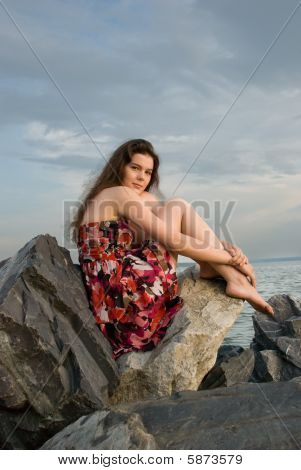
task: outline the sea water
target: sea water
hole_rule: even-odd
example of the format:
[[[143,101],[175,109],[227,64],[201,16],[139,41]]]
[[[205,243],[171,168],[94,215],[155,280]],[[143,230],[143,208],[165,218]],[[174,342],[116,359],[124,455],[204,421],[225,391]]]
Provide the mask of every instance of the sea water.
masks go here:
[[[279,294],[288,294],[301,300],[301,257],[289,258],[262,260],[250,260],[255,272],[257,283],[257,290],[263,298],[267,301],[273,296]],[[254,331],[252,317],[255,313],[253,308],[245,301],[243,310],[232,327],[222,344],[238,345],[248,349],[254,335]],[[178,264],[177,271],[179,273],[195,262]]]

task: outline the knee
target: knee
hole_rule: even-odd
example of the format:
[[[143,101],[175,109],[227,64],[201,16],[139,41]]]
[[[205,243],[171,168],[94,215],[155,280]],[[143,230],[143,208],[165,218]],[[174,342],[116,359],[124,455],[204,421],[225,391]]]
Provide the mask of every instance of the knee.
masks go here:
[[[170,207],[178,207],[183,210],[182,211],[186,209],[191,206],[189,202],[188,203],[185,199],[178,197],[174,197],[172,198],[171,198],[166,201],[166,205]]]

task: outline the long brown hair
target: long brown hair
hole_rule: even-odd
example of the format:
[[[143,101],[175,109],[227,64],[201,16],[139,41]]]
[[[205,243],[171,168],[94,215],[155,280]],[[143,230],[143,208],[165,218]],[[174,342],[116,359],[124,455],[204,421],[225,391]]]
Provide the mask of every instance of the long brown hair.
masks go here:
[[[131,162],[132,157],[135,153],[148,154],[153,158],[154,165],[150,181],[145,190],[149,192],[152,187],[158,189],[159,183],[158,167],[160,162],[159,157],[154,150],[153,146],[149,141],[142,139],[133,139],[123,143],[114,151],[99,175],[97,175],[95,180],[91,187],[85,190],[82,196],[80,205],[76,212],[74,219],[70,224],[70,229],[72,232],[72,240],[77,244],[79,227],[83,218],[85,212],[88,205],[89,201],[95,198],[101,190],[111,187],[122,185],[121,181],[122,181],[125,166]]]

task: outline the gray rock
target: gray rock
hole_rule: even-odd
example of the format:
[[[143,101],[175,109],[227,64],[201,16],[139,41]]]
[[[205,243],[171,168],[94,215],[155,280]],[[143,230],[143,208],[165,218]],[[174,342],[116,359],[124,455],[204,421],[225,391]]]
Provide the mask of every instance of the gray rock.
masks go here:
[[[301,338],[301,316],[293,316],[286,320],[285,319],[285,323],[287,331],[288,334],[294,337]]]
[[[142,421],[140,415],[136,413],[129,413],[122,411],[106,410],[95,412],[87,416],[83,416],[47,441],[41,448],[41,450],[53,449],[62,450],[72,450],[83,449],[88,450],[101,449],[105,450],[120,449],[127,449],[131,450],[138,449],[157,449],[156,443],[154,437],[146,431]]]
[[[68,250],[58,246],[55,237],[39,235],[30,241],[12,257],[1,264],[0,274],[0,444],[5,448],[35,448],[56,432],[78,417],[108,405],[108,396],[118,382],[118,369],[111,355],[111,347],[96,325],[90,310],[82,279],[74,267]]]
[[[8,262],[10,258],[6,258],[8,259],[5,259],[1,261],[0,262],[0,268],[2,268],[2,266],[3,266]]]
[[[244,348],[240,346],[236,345],[222,345],[218,350],[217,358],[216,363],[215,365],[219,365],[223,362],[231,358],[232,357],[236,357],[240,355],[244,350]]]
[[[301,300],[285,294],[273,296],[269,301],[273,307],[275,312],[275,316],[269,318],[265,315],[258,312],[253,317],[253,321],[255,336],[251,345],[253,347],[258,345],[260,350],[265,349],[278,351],[282,358],[301,369],[301,340],[300,333],[301,311]]]
[[[211,389],[222,386],[229,387],[239,383],[248,382],[252,376],[255,362],[255,358],[254,351],[250,349],[247,349],[238,354],[233,355],[222,360],[218,360],[214,367],[210,370],[201,383],[198,390]]]
[[[254,374],[256,381],[260,382],[279,381],[288,381],[295,377],[301,376],[301,369],[295,366],[283,358],[278,351],[272,350],[265,350],[259,352],[255,354],[255,367]]]
[[[177,392],[171,397],[154,400],[147,400],[129,404],[118,405],[111,410],[93,413],[76,421],[44,444],[41,449],[124,449],[156,449],[165,450],[169,449],[242,450],[264,450],[300,449],[301,443],[301,378],[286,382],[277,382],[261,384],[250,383],[212,390]]]
[[[221,280],[209,281],[200,279],[198,266],[188,268],[179,275],[180,295],[184,298],[185,304],[183,308],[175,317],[164,338],[154,350],[145,352],[131,352],[120,357],[117,361],[120,374],[120,382],[115,391],[110,397],[110,405],[150,398],[159,398],[181,390],[197,390],[199,385],[203,378],[215,363],[219,347],[243,308],[243,301],[225,296],[225,282]]]

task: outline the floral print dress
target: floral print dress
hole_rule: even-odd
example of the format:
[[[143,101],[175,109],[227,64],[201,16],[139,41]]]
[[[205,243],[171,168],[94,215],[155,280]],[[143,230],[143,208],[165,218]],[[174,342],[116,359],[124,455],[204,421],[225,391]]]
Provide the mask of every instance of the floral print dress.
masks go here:
[[[178,282],[176,272],[171,263],[171,254],[159,243],[152,240],[145,240],[141,243],[135,241],[134,233],[125,217],[120,217],[110,220],[80,225],[78,241],[79,262],[82,271],[91,309],[95,319],[101,330],[112,346],[113,358],[116,359],[125,353],[140,350],[151,350],[159,343],[166,333],[167,328],[173,318],[183,305],[183,299],[177,295],[178,289]]]

